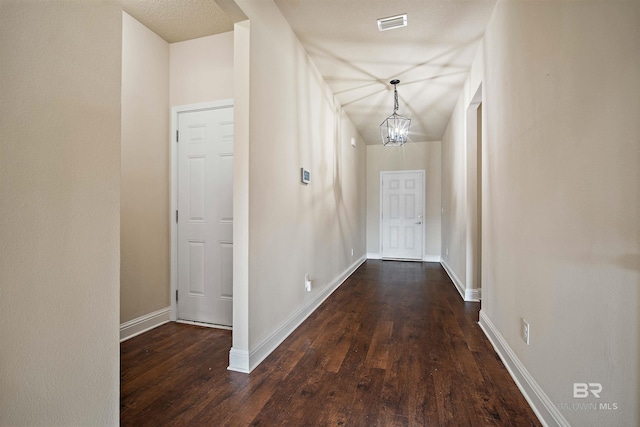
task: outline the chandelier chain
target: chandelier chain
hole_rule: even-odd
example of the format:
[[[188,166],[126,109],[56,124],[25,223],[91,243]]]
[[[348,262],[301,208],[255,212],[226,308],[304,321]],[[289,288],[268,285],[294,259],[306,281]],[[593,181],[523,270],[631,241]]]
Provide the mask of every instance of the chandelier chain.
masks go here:
[[[398,95],[396,87],[396,84],[394,84],[394,114],[398,112],[397,111],[399,108]]]

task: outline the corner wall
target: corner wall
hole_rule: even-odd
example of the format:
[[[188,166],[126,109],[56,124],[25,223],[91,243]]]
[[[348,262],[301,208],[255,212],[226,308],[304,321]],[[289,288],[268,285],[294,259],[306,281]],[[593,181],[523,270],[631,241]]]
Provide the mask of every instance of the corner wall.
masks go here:
[[[248,173],[248,199],[241,204],[248,208],[247,219],[235,218],[234,239],[240,230],[248,239],[247,270],[242,272],[243,284],[234,273],[234,295],[245,295],[249,308],[240,308],[248,317],[247,331],[237,329],[236,318],[240,311],[234,302],[234,349],[246,352],[252,369],[264,353],[268,354],[279,338],[286,335],[329,288],[336,284],[345,273],[365,257],[365,148],[354,127],[334,99],[332,94],[274,3],[257,0],[246,0],[237,2],[250,20],[248,48],[248,81],[235,84],[240,98],[239,115],[247,106],[249,119],[246,130],[236,125],[236,139],[240,149],[234,161]],[[306,167],[311,173],[311,183],[307,186],[300,182],[300,167]],[[312,292],[305,292],[304,280],[307,273],[314,283]],[[357,138],[357,148],[350,145],[351,137]],[[245,90],[248,97],[248,106],[242,98]],[[237,192],[234,197],[245,197]],[[242,166],[248,156],[248,165]]]
[[[118,338],[120,238],[120,105],[122,10],[119,2],[35,2],[1,1],[0,6],[0,98],[2,102],[0,118],[0,276],[0,425],[117,425],[119,421],[119,349]]]
[[[499,1],[484,39],[483,121],[485,134],[483,152],[482,308],[480,322],[539,415],[549,425],[639,425],[640,419],[640,319],[637,308],[640,304],[640,112],[640,4],[636,2],[570,2],[535,2]],[[443,142],[443,170],[450,170],[450,178],[443,177],[443,206],[459,208],[459,177],[463,176],[465,164],[460,161],[462,124],[460,120],[471,98],[468,91],[455,111]],[[448,223],[443,223],[443,245],[454,246],[463,232],[453,211],[445,212]],[[599,383],[603,387],[599,399],[591,394],[585,398],[574,398],[574,383]],[[520,337],[521,317],[530,323],[530,345],[526,345]]]
[[[170,271],[169,240],[169,125],[169,44],[129,15],[123,11],[122,58],[122,123],[121,168],[121,294],[120,320],[122,324],[160,310],[166,310],[169,305]],[[162,315],[168,320],[168,312]]]

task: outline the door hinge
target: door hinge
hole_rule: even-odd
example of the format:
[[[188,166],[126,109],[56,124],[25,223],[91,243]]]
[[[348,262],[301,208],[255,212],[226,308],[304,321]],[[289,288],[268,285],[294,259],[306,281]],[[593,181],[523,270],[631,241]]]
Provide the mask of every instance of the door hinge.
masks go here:
[[[176,217],[175,215],[176,219],[176,223],[178,223],[179,215],[178,210],[174,211],[176,212]]]
[[[175,295],[176,303],[177,303],[179,298],[178,297],[178,290],[175,291]]]
[[[177,129],[176,134],[176,142],[179,142],[179,132]]]

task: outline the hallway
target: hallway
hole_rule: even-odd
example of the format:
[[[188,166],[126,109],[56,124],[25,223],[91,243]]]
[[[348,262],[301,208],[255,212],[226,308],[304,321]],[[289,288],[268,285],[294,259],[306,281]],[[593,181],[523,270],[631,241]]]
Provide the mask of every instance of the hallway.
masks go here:
[[[227,331],[170,323],[121,344],[121,425],[210,425],[317,426],[334,425],[357,426],[433,426],[540,425],[477,323],[480,304],[463,302],[442,267],[435,263],[417,263],[367,260],[347,281],[250,375],[226,371],[232,334]]]

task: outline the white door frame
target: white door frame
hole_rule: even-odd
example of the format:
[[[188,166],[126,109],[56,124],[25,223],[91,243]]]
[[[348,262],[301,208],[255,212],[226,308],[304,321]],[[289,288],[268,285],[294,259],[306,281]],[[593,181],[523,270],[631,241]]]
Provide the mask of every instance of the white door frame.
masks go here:
[[[383,175],[394,173],[394,174],[401,173],[422,173],[423,204],[422,208],[423,216],[421,227],[422,239],[422,244],[420,260],[415,261],[423,261],[426,244],[425,228],[426,220],[426,170],[422,169],[423,170],[402,170],[382,171],[380,172],[379,185],[380,189],[379,198],[380,202],[379,209],[379,248],[380,260],[383,256],[382,246],[383,240],[383,224],[382,220],[383,208]]]
[[[176,292],[178,288],[177,239],[177,233],[176,212],[178,208],[178,156],[177,143],[178,119],[179,113],[233,107],[234,103],[233,99],[222,100],[179,106],[171,107],[171,124],[170,157],[171,191],[170,200],[170,249],[171,253],[170,270],[170,300],[171,304],[170,317],[171,322],[177,320],[177,313]]]

